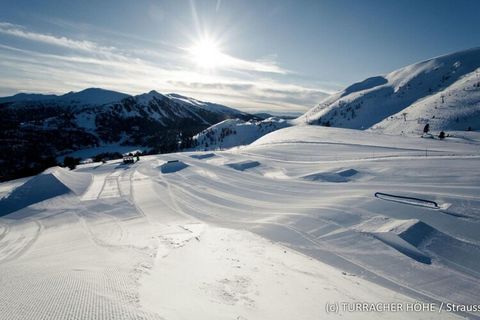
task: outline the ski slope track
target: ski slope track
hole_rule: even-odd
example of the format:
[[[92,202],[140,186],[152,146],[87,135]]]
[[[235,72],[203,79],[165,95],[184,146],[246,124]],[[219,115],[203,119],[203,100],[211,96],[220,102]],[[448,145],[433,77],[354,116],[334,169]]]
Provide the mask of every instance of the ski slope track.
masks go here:
[[[250,145],[222,151],[195,151],[142,157],[133,165],[124,165],[119,161],[79,166],[73,171],[54,167],[35,177],[0,184],[0,319],[313,319],[342,317],[348,319],[480,319],[480,314],[473,312],[341,312],[337,316],[327,313],[325,304],[333,302],[410,303],[416,302],[478,304],[480,295],[480,184],[480,141],[449,138],[442,140],[386,135],[374,132],[316,126],[293,126],[267,134]],[[382,84],[381,78],[361,86]]]

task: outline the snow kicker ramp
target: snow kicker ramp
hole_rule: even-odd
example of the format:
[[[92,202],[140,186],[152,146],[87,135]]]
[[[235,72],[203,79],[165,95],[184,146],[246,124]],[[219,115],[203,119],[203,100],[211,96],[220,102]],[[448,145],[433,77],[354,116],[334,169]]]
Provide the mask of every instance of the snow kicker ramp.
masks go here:
[[[371,235],[394,249],[419,262],[431,265],[433,258],[444,264],[452,266],[472,275],[478,275],[480,268],[480,247],[476,244],[464,241],[451,236],[417,219],[402,220],[392,219],[381,217],[375,217],[360,225],[361,231]]]
[[[40,174],[30,179],[22,185],[13,190],[11,194],[0,200],[0,217],[21,209],[33,204],[65,194],[72,193],[78,196],[84,193],[92,181],[92,175],[85,173],[72,172],[59,167],[55,167],[47,170]]]
[[[185,163],[181,161],[168,161],[170,162],[166,162],[159,166],[160,171],[164,174],[173,173],[184,169],[188,167],[188,164]]]
[[[253,168],[257,167],[261,164],[257,161],[241,161],[243,162],[229,163],[225,165],[227,166],[234,169],[240,171],[244,171]]]
[[[192,158],[196,159],[201,160],[213,157],[215,157],[215,154],[213,153],[208,153],[204,154],[196,154],[189,156]]]
[[[304,179],[310,181],[333,182],[348,182],[352,180],[354,176],[358,175],[358,171],[354,169],[345,169],[347,170],[343,170],[336,172],[323,172],[311,174],[301,177]]]

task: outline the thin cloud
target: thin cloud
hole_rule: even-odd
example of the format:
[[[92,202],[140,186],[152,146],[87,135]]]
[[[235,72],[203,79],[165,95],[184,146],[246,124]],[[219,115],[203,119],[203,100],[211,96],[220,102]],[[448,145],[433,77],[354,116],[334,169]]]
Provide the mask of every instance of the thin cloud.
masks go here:
[[[93,51],[103,49],[94,43],[89,41],[81,40],[75,40],[64,37],[60,37],[28,31],[21,26],[16,25],[4,22],[0,22],[0,33],[8,35],[48,44],[72,49],[76,49],[88,51]]]
[[[271,61],[259,62],[261,61],[250,61],[237,58],[226,54],[221,54],[224,61],[225,66],[235,69],[250,71],[269,73],[275,73],[284,75],[288,73],[288,71],[279,67],[275,62]]]

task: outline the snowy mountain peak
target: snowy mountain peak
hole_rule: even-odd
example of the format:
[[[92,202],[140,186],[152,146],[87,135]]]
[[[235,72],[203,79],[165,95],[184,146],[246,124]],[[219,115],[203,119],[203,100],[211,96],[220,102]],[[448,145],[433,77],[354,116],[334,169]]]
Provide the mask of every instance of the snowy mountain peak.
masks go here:
[[[159,99],[161,100],[166,98],[165,96],[161,94],[154,90],[151,90],[150,92],[138,95],[134,97],[137,102],[143,104],[149,104],[151,100],[155,99]]]
[[[151,90],[148,94],[148,95],[156,97],[162,97],[165,96],[161,94],[155,90]]]
[[[386,75],[372,77],[352,85],[340,92],[329,97],[294,121],[297,124],[315,124],[356,129],[368,129],[395,134],[419,134],[427,122],[433,130],[464,130],[470,127],[480,127],[480,47],[434,58],[401,68]]]
[[[60,99],[64,101],[69,101],[75,103],[86,104],[90,105],[97,104],[105,104],[119,101],[130,96],[124,93],[98,88],[88,88],[78,92],[70,92],[64,95],[60,96]]]

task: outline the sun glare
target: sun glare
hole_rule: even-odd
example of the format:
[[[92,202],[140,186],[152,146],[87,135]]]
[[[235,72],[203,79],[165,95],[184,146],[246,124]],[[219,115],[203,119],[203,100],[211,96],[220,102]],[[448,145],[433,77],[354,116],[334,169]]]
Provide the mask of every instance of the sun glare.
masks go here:
[[[216,68],[221,65],[223,60],[224,54],[220,50],[219,46],[213,41],[209,39],[203,39],[190,48],[189,52],[194,63],[198,66],[202,68],[208,69],[212,69]]]

